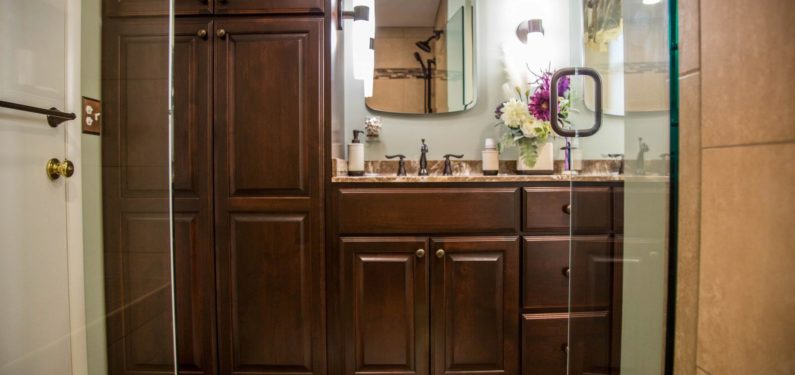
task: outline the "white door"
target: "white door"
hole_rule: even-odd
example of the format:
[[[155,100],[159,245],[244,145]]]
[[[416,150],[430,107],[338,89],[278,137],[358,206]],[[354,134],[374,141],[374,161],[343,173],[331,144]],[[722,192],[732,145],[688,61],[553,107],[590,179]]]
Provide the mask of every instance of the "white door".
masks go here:
[[[67,197],[70,180],[63,178],[52,181],[45,175],[45,164],[51,158],[74,158],[73,133],[78,121],[67,122],[55,128],[48,126],[45,116],[0,107],[0,226],[0,374],[72,374],[72,319],[70,312],[70,277],[67,226],[69,213]],[[74,56],[79,54],[79,45],[74,44],[74,20],[68,21],[75,9],[73,0],[1,0],[0,5],[0,100],[43,108],[56,107],[63,111],[73,112],[75,91]]]

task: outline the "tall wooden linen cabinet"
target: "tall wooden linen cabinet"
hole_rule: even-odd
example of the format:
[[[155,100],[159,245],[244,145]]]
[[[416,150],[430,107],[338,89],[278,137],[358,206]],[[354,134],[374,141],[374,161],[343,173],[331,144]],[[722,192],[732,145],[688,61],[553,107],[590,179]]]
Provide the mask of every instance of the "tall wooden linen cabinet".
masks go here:
[[[184,374],[325,374],[324,217],[324,189],[329,116],[326,37],[332,8],[322,0],[176,0],[174,63],[174,228],[178,366]],[[168,124],[167,119],[168,35],[167,0],[105,0],[103,22],[103,98],[106,116],[102,141],[105,230],[105,291],[107,312],[108,366],[111,374],[164,374],[172,371],[168,230]]]

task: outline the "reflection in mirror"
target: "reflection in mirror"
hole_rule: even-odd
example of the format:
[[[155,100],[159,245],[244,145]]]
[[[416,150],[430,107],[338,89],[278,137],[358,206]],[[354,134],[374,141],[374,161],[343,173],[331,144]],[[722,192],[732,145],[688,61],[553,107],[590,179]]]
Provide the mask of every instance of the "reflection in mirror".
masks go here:
[[[376,0],[375,68],[373,94],[365,100],[369,109],[385,112],[413,114],[457,112],[469,109],[475,104],[474,0]]]
[[[668,88],[668,58],[667,39],[658,37],[667,33],[666,14],[657,8],[660,1],[646,0],[642,2],[625,2],[621,0],[607,0],[596,2],[581,0],[585,16],[584,20],[583,60],[585,65],[596,68],[603,78],[604,86],[603,97],[604,112],[609,115],[623,116],[628,112],[658,112],[667,110],[669,97]],[[592,81],[586,79],[583,92],[586,107],[593,111],[595,98]],[[625,92],[646,92],[643,96],[625,97]]]

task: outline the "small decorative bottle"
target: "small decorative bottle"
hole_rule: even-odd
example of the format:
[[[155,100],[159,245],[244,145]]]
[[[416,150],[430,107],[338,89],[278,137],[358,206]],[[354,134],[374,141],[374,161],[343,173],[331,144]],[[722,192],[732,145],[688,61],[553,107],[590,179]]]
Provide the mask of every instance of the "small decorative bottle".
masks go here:
[[[359,138],[359,135],[365,133],[360,130],[353,130],[353,141],[347,146],[348,156],[348,176],[364,176],[364,146]]]
[[[491,138],[487,138],[485,141],[484,149],[482,152],[482,166],[483,174],[487,176],[493,176],[499,174],[499,152],[497,151],[496,142]]]

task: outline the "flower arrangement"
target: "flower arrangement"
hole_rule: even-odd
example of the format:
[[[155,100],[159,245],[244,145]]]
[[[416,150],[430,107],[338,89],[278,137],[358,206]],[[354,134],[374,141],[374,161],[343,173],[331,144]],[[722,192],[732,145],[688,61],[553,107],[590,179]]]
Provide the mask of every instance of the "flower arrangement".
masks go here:
[[[515,86],[515,96],[500,104],[495,111],[495,117],[501,122],[496,125],[504,125],[506,130],[499,143],[500,151],[507,147],[518,147],[522,162],[531,167],[535,165],[538,157],[539,150],[547,141],[552,132],[550,120],[550,100],[551,90],[550,83],[553,73],[549,68],[539,74],[534,74],[536,79],[528,84],[526,88]],[[570,95],[570,77],[563,77],[558,83],[558,97],[559,121],[566,123],[571,106]]]

